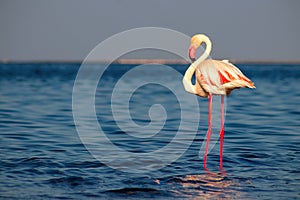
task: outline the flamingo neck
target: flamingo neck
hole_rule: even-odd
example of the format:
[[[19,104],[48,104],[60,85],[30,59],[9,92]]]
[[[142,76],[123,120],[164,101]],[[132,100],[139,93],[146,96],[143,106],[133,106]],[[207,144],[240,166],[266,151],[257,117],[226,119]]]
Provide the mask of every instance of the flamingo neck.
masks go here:
[[[196,94],[196,86],[192,84],[192,77],[195,72],[197,66],[206,59],[209,55],[211,51],[212,47],[212,45],[208,37],[204,35],[197,35],[197,38],[199,42],[199,46],[197,48],[204,42],[206,44],[206,48],[204,52],[196,61],[191,64],[185,73],[185,74],[182,81],[185,89],[188,92],[194,94]]]

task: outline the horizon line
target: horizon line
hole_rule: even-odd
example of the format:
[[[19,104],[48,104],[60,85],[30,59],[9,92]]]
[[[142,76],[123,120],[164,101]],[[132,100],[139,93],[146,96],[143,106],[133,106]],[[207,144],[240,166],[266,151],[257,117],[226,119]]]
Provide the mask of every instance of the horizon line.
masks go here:
[[[102,59],[104,60],[100,60],[86,61],[85,62],[85,63],[98,64],[105,64],[109,63],[116,64],[187,64],[192,63],[184,59],[124,59],[110,60],[106,60]],[[232,63],[235,64],[300,64],[300,60],[285,60],[265,59],[267,60],[259,59],[248,59],[250,60],[244,59],[216,59],[219,60],[227,60]],[[56,60],[52,59],[46,60],[48,59],[42,60],[17,60],[1,59],[0,62],[2,64],[12,64],[17,63],[15,64],[28,63],[83,63],[84,61],[85,60]]]

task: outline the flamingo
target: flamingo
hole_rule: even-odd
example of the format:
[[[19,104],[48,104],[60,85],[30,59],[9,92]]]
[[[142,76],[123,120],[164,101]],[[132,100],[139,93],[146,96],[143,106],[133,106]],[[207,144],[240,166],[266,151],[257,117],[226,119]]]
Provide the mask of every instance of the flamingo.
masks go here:
[[[209,145],[212,129],[212,95],[221,95],[221,119],[220,142],[220,164],[219,168],[222,169],[223,163],[223,154],[224,132],[224,95],[228,96],[232,90],[240,88],[255,88],[254,83],[248,78],[235,66],[227,60],[207,60],[212,48],[212,44],[210,40],[206,35],[202,34],[196,34],[191,38],[189,50],[189,56],[192,62],[186,71],[182,81],[185,90],[190,93],[197,95],[201,97],[208,97],[208,127],[206,145],[204,157],[204,169],[206,169],[208,151]],[[206,46],[204,53],[196,60],[196,49],[204,42]],[[192,77],[195,72],[195,84],[192,84]]]

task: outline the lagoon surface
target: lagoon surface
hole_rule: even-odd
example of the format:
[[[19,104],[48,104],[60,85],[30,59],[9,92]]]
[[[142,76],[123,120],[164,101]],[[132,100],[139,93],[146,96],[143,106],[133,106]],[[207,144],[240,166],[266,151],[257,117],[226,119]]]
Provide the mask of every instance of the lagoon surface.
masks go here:
[[[200,151],[207,128],[207,99],[197,98],[199,109],[188,105],[195,96],[181,93],[183,89],[180,78],[188,65],[169,65],[168,70],[172,69],[178,72],[179,76],[173,76],[162,67],[148,66],[151,70],[146,73],[138,70],[127,79],[123,75],[138,66],[114,64],[107,66],[100,64],[94,64],[88,67],[92,74],[84,74],[85,80],[78,84],[80,91],[74,101],[79,108],[80,122],[75,123],[72,107],[73,86],[81,64],[37,64],[0,64],[0,199],[131,199],[152,198],[167,199],[176,197],[190,199],[216,198],[235,199],[300,199],[300,91],[299,87],[300,65],[291,65],[241,64],[237,66],[255,83],[257,88],[235,90],[226,101],[225,136],[223,166],[223,170],[219,171],[219,145],[216,138],[208,157],[208,171],[203,170],[203,160]],[[96,85],[95,98],[95,116],[89,115],[88,92],[94,85],[91,80],[98,75],[92,71],[107,68]],[[185,135],[177,141],[174,141],[182,120],[187,121],[181,130]],[[174,142],[174,146],[151,157],[146,157],[170,144]],[[95,120],[105,136],[99,136],[94,124]],[[200,119],[195,121],[196,111],[200,111]],[[149,82],[148,77],[153,77],[155,81]],[[168,86],[158,83],[165,80]],[[132,129],[131,124],[142,129]],[[78,134],[78,129],[86,132]],[[129,100],[124,97],[130,93]],[[175,94],[169,87],[175,88]],[[217,96],[214,105],[218,105]],[[109,142],[104,142],[104,138],[108,138]],[[85,147],[84,142],[91,144]],[[112,108],[112,102],[117,106]],[[115,90],[116,86],[122,89]],[[149,83],[144,85],[135,84]]]

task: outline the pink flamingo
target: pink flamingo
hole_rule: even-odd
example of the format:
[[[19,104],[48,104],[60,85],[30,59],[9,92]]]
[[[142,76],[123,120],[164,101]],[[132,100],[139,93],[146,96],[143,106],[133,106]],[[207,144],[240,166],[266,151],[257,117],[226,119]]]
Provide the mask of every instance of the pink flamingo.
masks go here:
[[[208,129],[207,134],[206,147],[204,157],[204,169],[206,169],[207,157],[209,145],[212,129],[212,95],[221,95],[221,119],[220,142],[220,169],[222,169],[223,150],[224,136],[224,95],[228,96],[232,90],[245,87],[246,88],[255,88],[254,83],[243,74],[237,67],[230,63],[226,60],[218,61],[220,60],[206,60],[209,55],[211,51],[212,45],[210,39],[206,36],[202,34],[196,34],[191,39],[189,50],[189,56],[192,61],[192,63],[186,71],[182,81],[185,89],[188,92],[197,95],[201,97],[208,97],[209,101],[208,110]],[[203,43],[205,42],[206,48],[203,54],[196,60],[196,49]],[[195,85],[193,85],[191,79],[196,71],[195,80]]]

